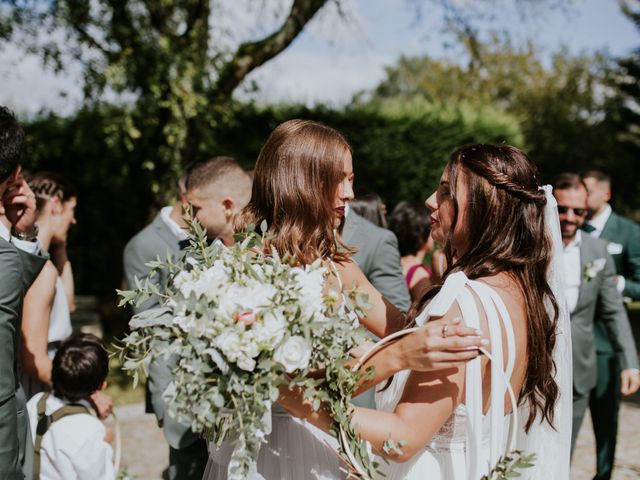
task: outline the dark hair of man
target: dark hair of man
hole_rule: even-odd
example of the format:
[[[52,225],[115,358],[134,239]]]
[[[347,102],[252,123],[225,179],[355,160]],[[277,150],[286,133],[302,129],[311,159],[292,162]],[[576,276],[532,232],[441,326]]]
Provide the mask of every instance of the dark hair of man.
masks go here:
[[[108,355],[100,339],[93,334],[75,334],[61,344],[53,360],[52,369],[52,382],[54,394],[58,397],[73,402],[87,398],[98,390],[107,377],[109,365]]]
[[[394,209],[389,220],[389,229],[397,236],[400,255],[403,257],[409,255],[416,255],[422,246],[427,242],[430,232],[430,223],[428,211],[424,205],[419,206],[403,201],[398,204]]]
[[[602,171],[597,169],[591,169],[583,172],[580,176],[583,181],[586,178],[594,178],[599,182],[604,183],[611,184],[611,177]]]
[[[349,208],[362,217],[382,228],[388,228],[388,224],[382,208],[382,201],[379,195],[372,193],[367,193],[356,197],[355,199],[349,202]]]
[[[449,174],[450,193],[454,210],[453,221],[444,247],[448,268],[444,275],[461,270],[471,279],[489,277],[502,272],[508,273],[517,283],[524,299],[527,316],[527,365],[525,381],[520,392],[520,401],[528,400],[530,413],[525,426],[527,432],[539,415],[553,426],[555,404],[559,394],[558,386],[554,379],[556,367],[553,358],[557,329],[558,309],[556,300],[547,281],[547,273],[552,257],[552,239],[548,236],[544,218],[545,194],[539,187],[539,175],[536,167],[523,152],[512,146],[473,145],[456,150],[451,156],[446,168]],[[465,212],[465,218],[469,219],[465,251],[454,253],[451,241],[462,208]],[[414,305],[408,319],[414,319],[425,303],[439,291],[440,286],[430,290],[423,300]],[[462,205],[456,193],[458,177],[465,178],[467,203]],[[547,310],[546,305],[553,306],[551,315]]]
[[[7,108],[0,105],[0,184],[8,179],[19,163],[24,144],[24,132],[13,113]]]
[[[551,182],[554,191],[557,190],[562,190],[583,189],[587,191],[586,185],[584,183],[582,179],[579,175],[574,173],[567,172],[556,175]]]
[[[187,167],[185,185],[187,191],[191,191],[197,188],[203,188],[208,186],[231,173],[243,172],[242,168],[235,159],[225,156],[217,156],[207,160],[192,163]]]
[[[62,204],[78,196],[76,188],[64,177],[56,173],[48,172],[38,172],[27,177],[27,183],[36,196],[36,206],[37,210],[41,210],[43,206],[50,199],[55,197],[59,199]]]

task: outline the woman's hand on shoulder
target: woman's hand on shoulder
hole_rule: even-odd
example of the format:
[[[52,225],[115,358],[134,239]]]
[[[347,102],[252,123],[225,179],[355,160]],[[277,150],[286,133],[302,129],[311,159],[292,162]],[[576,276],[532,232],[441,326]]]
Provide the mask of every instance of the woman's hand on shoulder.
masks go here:
[[[395,346],[399,354],[400,364],[403,370],[424,371],[433,371],[455,367],[463,364],[481,355],[479,348],[488,345],[488,340],[482,338],[482,332],[462,324],[459,315],[452,318],[448,314],[441,318],[430,321],[415,331],[398,340]]]

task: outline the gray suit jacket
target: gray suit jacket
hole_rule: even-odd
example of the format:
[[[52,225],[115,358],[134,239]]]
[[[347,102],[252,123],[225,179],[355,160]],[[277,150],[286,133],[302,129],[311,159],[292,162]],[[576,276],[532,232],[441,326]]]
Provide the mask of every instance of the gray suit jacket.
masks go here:
[[[127,283],[130,289],[135,287],[135,278],[142,279],[148,276],[150,269],[146,264],[160,257],[164,261],[169,254],[174,257],[180,254],[179,241],[162,219],[159,212],[152,222],[132,238],[126,245],[124,251],[124,270]],[[159,276],[154,279],[155,283],[162,286],[167,286],[167,272],[161,271]],[[156,301],[150,300],[139,307],[135,309],[136,313],[149,309],[157,305]]]
[[[604,268],[595,274],[593,278],[585,278],[584,273],[580,287],[578,301],[575,308],[571,314],[574,376],[574,391],[579,394],[587,394],[596,384],[597,367],[596,362],[596,347],[594,333],[595,318],[599,318],[606,327],[615,350],[619,357],[622,368],[638,368],[637,351],[626,311],[620,294],[616,289],[616,272],[612,257],[607,251],[607,243],[583,233],[580,248],[581,272],[585,272],[588,265],[598,259],[605,259]]]
[[[162,219],[159,212],[152,223],[147,226],[132,238],[125,247],[124,254],[124,271],[129,288],[135,287],[135,278],[143,279],[148,275],[150,268],[145,265],[149,262],[155,260],[158,256],[164,261],[170,253],[173,258],[180,254],[179,241]],[[167,361],[154,361],[149,368],[149,377],[147,383],[150,396],[150,405],[158,420],[159,425],[163,427],[165,437],[170,446],[176,449],[184,448],[194,443],[200,437],[193,433],[188,425],[182,424],[166,414],[166,404],[161,395],[172,380],[171,370],[173,366],[171,360]],[[161,271],[159,275],[154,279],[155,283],[162,287],[167,286],[168,276],[167,272]],[[157,306],[157,301],[150,299],[134,310],[138,313]]]
[[[29,429],[26,411],[25,398],[20,386],[17,358],[20,346],[22,308],[24,295],[43,267],[46,261],[46,257],[31,255],[17,248],[0,237],[0,412],[0,479],[23,479],[23,473],[21,465],[26,455]]]
[[[388,300],[400,310],[406,312],[411,304],[410,296],[406,284],[400,263],[400,257],[397,239],[391,231],[377,226],[357,214],[352,210],[348,212],[342,234],[342,240],[347,246],[357,248],[357,251],[353,258],[365,275],[377,290],[381,292]]]

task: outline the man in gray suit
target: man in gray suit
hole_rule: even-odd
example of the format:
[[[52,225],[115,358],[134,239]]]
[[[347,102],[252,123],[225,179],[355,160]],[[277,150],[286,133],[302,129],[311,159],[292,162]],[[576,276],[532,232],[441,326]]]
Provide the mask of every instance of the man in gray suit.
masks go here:
[[[622,393],[628,395],[637,391],[640,386],[637,354],[626,311],[620,294],[616,288],[616,274],[613,260],[607,250],[606,242],[582,233],[579,228],[584,221],[587,211],[587,189],[578,175],[568,173],[557,176],[553,183],[555,197],[557,201],[564,249],[565,279],[565,291],[571,313],[574,381],[572,452],[589,400],[591,391],[596,385],[597,373],[596,348],[594,330],[595,319],[599,318],[606,327],[622,366]]]
[[[378,291],[400,310],[406,312],[410,308],[411,302],[409,294],[400,264],[400,257],[397,239],[391,231],[378,226],[358,215],[351,209],[347,208],[345,221],[342,231],[342,241],[348,246],[358,249],[353,258],[368,279]]]
[[[13,115],[6,107],[0,107],[0,207],[8,224],[0,224],[0,310],[0,479],[16,479],[31,478],[33,453],[26,411],[26,400],[20,385],[17,358],[20,341],[22,306],[24,294],[43,267],[46,259],[40,252],[35,221],[35,198],[21,174],[19,163],[24,141],[24,132]]]
[[[175,205],[163,208],[151,224],[146,227],[129,241],[125,248],[124,255],[125,276],[130,287],[135,286],[135,278],[145,278],[150,270],[145,264],[159,257],[165,259],[169,254],[174,257],[179,255],[181,243],[187,240],[186,225],[183,219],[185,205],[190,202],[195,216],[206,230],[209,238],[219,240],[229,245],[233,243],[233,222],[236,214],[248,203],[251,193],[251,180],[236,161],[228,157],[216,157],[193,165],[187,169],[182,188],[179,181],[180,199]],[[189,426],[181,423],[166,414],[166,405],[162,395],[171,380],[172,363],[157,361],[150,366],[148,383],[149,405],[156,416],[170,447],[168,478],[177,480],[202,479],[208,456],[206,442],[192,431]],[[154,280],[161,288],[167,286],[167,272],[161,272]],[[138,307],[137,312],[157,306],[151,300]]]

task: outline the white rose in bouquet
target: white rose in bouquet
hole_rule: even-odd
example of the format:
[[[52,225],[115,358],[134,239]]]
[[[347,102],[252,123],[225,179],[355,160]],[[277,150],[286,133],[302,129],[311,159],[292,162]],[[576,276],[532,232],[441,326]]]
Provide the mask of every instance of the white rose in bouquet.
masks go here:
[[[309,341],[300,336],[292,336],[285,341],[275,352],[274,357],[274,361],[281,363],[284,367],[287,373],[291,373],[297,370],[306,368],[308,366],[311,355],[311,345]]]
[[[301,290],[299,295],[300,303],[303,313],[307,317],[312,317],[315,313],[319,313],[323,310],[324,302],[324,297],[323,290],[325,283],[325,276],[328,270],[322,267],[312,268],[312,266],[307,266],[304,268],[292,268],[298,284]]]

